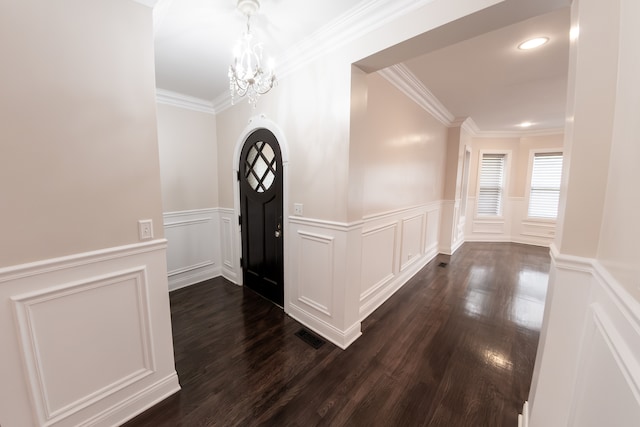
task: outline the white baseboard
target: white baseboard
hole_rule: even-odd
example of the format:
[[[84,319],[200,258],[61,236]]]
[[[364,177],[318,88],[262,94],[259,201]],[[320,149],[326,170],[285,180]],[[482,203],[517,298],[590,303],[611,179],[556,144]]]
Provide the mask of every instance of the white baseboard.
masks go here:
[[[522,414],[518,414],[518,427],[528,427],[529,423],[528,401],[525,401],[523,405]]]
[[[235,271],[223,267],[220,272],[220,273],[224,278],[237,285],[239,285],[239,283],[237,275]]]
[[[214,265],[204,267],[200,267],[196,266],[188,270],[175,275],[170,275],[168,279],[169,287],[169,291],[174,291],[189,286],[214,278],[220,276],[222,273],[222,269]]]
[[[117,404],[101,412],[94,417],[79,424],[78,427],[102,426],[119,426],[141,414],[152,407],[174,394],[180,391],[177,373],[175,372],[170,375],[158,381],[124,401]]]
[[[338,329],[332,325],[306,311],[301,309],[294,304],[289,304],[289,310],[288,314],[295,320],[322,336],[340,348],[344,350],[362,335],[360,327],[361,325],[359,321],[344,331]]]
[[[400,272],[396,275],[372,298],[360,307],[360,320],[362,321],[372,313],[386,301],[412,278],[419,271],[437,256],[439,252],[437,247],[433,247],[426,253],[422,257],[418,259],[405,269]]]
[[[186,287],[218,276],[222,274],[221,247],[221,224],[219,208],[202,209],[164,213],[163,218],[165,230],[165,235],[168,241],[167,261],[168,267],[168,285],[170,291]]]

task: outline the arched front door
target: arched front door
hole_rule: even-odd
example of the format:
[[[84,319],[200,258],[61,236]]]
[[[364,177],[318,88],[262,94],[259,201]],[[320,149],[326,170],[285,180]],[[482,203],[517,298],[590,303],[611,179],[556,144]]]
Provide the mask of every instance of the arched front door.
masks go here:
[[[257,129],[247,137],[241,152],[239,167],[242,249],[243,284],[282,307],[284,299],[283,272],[283,177],[282,156],[279,144],[273,133],[266,129]]]

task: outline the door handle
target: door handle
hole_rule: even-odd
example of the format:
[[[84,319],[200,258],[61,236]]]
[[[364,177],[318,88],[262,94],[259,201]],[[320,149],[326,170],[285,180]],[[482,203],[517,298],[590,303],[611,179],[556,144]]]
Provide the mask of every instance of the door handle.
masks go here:
[[[275,237],[278,238],[281,236],[281,225],[279,222],[277,225],[277,230],[275,232]]]

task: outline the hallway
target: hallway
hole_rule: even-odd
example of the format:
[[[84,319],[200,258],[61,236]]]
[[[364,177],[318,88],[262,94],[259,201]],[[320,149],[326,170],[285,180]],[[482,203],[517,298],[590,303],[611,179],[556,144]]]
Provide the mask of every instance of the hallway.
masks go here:
[[[528,395],[542,318],[549,268],[548,248],[509,243],[465,243],[452,257],[439,255],[384,304],[363,322],[363,335],[344,352],[328,342],[316,350],[293,335],[302,327],[276,307],[250,291],[218,278],[170,293],[176,365],[183,390],[130,422],[125,426],[203,426],[264,425],[301,426],[323,425],[386,426],[517,426],[517,415]]]

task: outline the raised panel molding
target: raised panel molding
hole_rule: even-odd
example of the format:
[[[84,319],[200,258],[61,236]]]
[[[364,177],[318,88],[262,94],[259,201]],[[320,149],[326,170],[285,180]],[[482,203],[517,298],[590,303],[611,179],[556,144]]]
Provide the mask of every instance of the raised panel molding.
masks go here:
[[[504,217],[497,220],[474,217],[476,197],[468,197],[466,219],[461,225],[461,229],[464,233],[464,240],[474,242],[511,242],[548,247],[554,241],[556,225],[555,221],[541,220],[527,217],[527,200],[523,197],[509,197],[505,199]]]
[[[505,221],[493,221],[473,220],[473,233],[496,234],[505,234]]]
[[[174,365],[167,286],[166,239],[157,240],[104,249],[14,266],[0,268],[0,303],[8,309],[0,311],[0,342],[4,343],[0,350],[3,367],[0,396],[12,396],[10,400],[0,399],[0,424],[5,425],[78,426],[119,425],[180,389]]]
[[[442,202],[431,203],[365,217],[365,230],[362,237],[363,246],[362,275],[363,279],[360,298],[360,319],[363,320],[390,297],[423,267],[439,253],[439,239]],[[364,270],[371,267],[373,263],[377,263],[375,267],[379,269],[378,275],[373,275],[376,279],[363,280],[367,277]],[[372,248],[368,248],[372,236],[387,233],[386,240],[382,239]],[[368,255],[368,249],[375,253],[376,249],[380,250],[376,257]],[[394,230],[393,242],[388,230]],[[393,268],[390,275],[388,267],[390,261]],[[409,250],[415,255],[408,259]]]
[[[155,364],[151,349],[150,324],[146,272],[144,266],[126,271],[116,272],[103,276],[90,277],[77,282],[40,290],[36,292],[12,297],[25,365],[27,369],[32,395],[41,424],[48,425],[66,417],[142,379],[155,371]],[[103,349],[109,351],[105,356],[112,360],[119,359],[123,372],[112,373],[112,378],[104,378],[109,366],[101,358]],[[83,381],[83,387],[70,387],[69,383],[92,375],[103,377],[93,384]],[[111,297],[120,310],[110,312],[105,300]],[[72,345],[79,341],[83,343],[81,347]],[[101,334],[95,334],[96,328],[101,328]],[[67,396],[71,389],[77,395]],[[74,352],[68,352],[68,348],[75,348]],[[132,287],[129,291],[122,291],[127,287]],[[127,314],[126,309],[135,310]],[[131,297],[136,303],[131,305]],[[83,367],[89,370],[82,372]],[[124,326],[124,320],[129,320]]]
[[[218,208],[220,219],[220,232],[221,236],[220,243],[220,255],[222,260],[221,267],[221,275],[230,281],[236,284],[240,284],[240,277],[238,277],[240,253],[241,245],[240,240],[240,236],[235,227],[237,223],[237,216],[234,209],[224,208]]]
[[[221,275],[220,251],[220,217],[218,209],[200,209],[194,210],[164,213],[164,221],[165,235],[169,243],[167,254],[169,285],[169,290],[174,290],[200,282]]]
[[[363,231],[362,236],[362,272],[360,300],[362,302],[389,282],[395,275],[397,236],[398,222],[392,222]]]
[[[420,214],[408,217],[402,219],[401,226],[401,240],[400,271],[404,270],[410,265],[418,260],[422,254],[422,249],[424,246],[424,213],[420,213]]]
[[[297,299],[309,307],[329,317],[332,317],[332,305],[334,282],[333,266],[334,262],[334,237],[298,230],[299,241],[300,261],[298,272],[298,286]]]
[[[545,309],[545,322],[543,326],[529,401],[533,403],[528,414],[521,416],[528,426],[566,425],[574,427],[594,427],[604,425],[635,425],[640,417],[640,303],[619,283],[608,272],[597,260],[560,254],[555,246],[551,245],[552,266],[550,274],[549,295]]]

